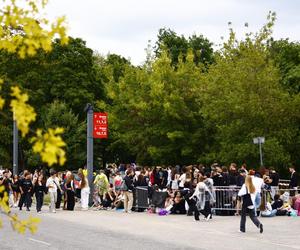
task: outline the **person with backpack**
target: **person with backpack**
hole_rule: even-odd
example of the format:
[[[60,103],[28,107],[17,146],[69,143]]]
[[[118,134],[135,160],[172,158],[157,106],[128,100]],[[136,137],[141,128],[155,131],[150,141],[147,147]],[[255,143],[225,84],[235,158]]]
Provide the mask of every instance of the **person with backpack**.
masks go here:
[[[262,232],[263,234],[263,226],[262,224],[257,218],[255,210],[255,201],[257,193],[255,186],[254,186],[252,177],[248,174],[245,179],[245,182],[241,188],[238,194],[239,197],[242,197],[242,208],[241,213],[240,228],[240,232],[245,233],[246,231],[245,225],[246,223],[246,214],[248,213],[253,223],[259,228],[261,234]]]

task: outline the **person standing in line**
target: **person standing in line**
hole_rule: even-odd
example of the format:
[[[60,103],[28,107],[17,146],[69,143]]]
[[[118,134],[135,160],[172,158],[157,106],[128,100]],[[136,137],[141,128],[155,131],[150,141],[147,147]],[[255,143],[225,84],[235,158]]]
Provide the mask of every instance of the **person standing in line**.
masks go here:
[[[72,172],[70,171],[66,171],[65,176],[61,179],[63,179],[61,186],[61,187],[63,191],[64,200],[63,205],[63,210],[66,210],[67,202],[67,189],[66,191],[65,186],[66,182],[68,179],[72,174]]]
[[[90,190],[88,181],[87,177],[82,173],[84,172],[79,172],[78,175],[79,176],[81,180],[80,180],[81,198],[81,210],[85,211],[88,210],[89,198]]]
[[[275,195],[277,190],[278,190],[279,182],[279,175],[273,167],[271,167],[270,170],[270,177],[271,181],[270,185],[271,187],[271,191],[272,199],[274,200]]]
[[[33,187],[31,179],[31,174],[30,172],[26,172],[24,175],[24,179],[21,181],[20,185],[20,189],[21,195],[19,203],[19,210],[23,210],[22,209],[24,202],[28,211],[30,211],[31,199],[31,194]]]
[[[20,196],[20,190],[19,186],[20,184],[18,175],[14,175],[14,177],[13,177],[11,186],[12,188],[14,199],[14,207],[17,208],[17,206]]]
[[[108,179],[103,170],[100,170],[99,174],[95,177],[94,183],[95,187],[94,189],[97,191],[100,198],[101,203],[103,202],[104,198],[106,195],[108,191],[109,187],[109,183]]]
[[[238,196],[243,198],[243,201],[241,213],[240,228],[240,232],[245,233],[246,231],[245,225],[246,223],[246,214],[248,213],[252,221],[260,231],[260,233],[263,233],[263,226],[261,222],[258,219],[255,212],[255,201],[257,193],[256,189],[253,183],[253,179],[251,176],[247,175],[245,181],[238,194]],[[252,204],[247,206],[245,198],[245,196],[249,194],[250,194],[250,196]]]
[[[126,177],[125,175],[124,180],[126,186],[126,190],[124,190],[124,212],[127,213],[131,213],[131,211],[133,204],[133,193],[134,189],[133,182],[133,176],[134,174],[132,170],[130,169],[128,169],[126,173]]]
[[[4,197],[4,193],[7,193],[8,199],[6,202],[6,204],[9,208],[10,206],[9,201],[9,197],[10,193],[12,190],[11,186],[11,182],[8,177],[8,171],[4,171],[0,177],[0,188],[1,186],[5,189],[0,193],[0,200]]]
[[[65,185],[65,189],[67,193],[67,210],[72,211],[74,210],[75,204],[75,195],[74,180],[74,176],[75,175],[71,174],[66,181]]]
[[[55,182],[57,185],[57,200],[55,205],[56,207],[56,209],[60,209],[62,199],[63,191],[61,187],[63,181],[62,177],[62,173],[60,172],[59,171],[56,175]]]
[[[47,179],[46,186],[50,195],[50,208],[49,206],[50,212],[56,213],[56,207],[55,205],[57,201],[57,188],[58,184],[54,182],[56,182],[56,171],[52,169],[51,168],[50,173],[51,176]]]
[[[289,169],[289,171],[291,174],[289,188],[290,189],[294,189],[293,191],[290,191],[290,196],[295,196],[295,192],[294,190],[297,190],[298,183],[297,174],[295,170],[295,167],[294,166],[290,166]]]
[[[43,175],[39,175],[34,185],[34,191],[36,199],[36,205],[37,213],[41,213],[41,209],[43,205],[44,198],[44,194],[46,191],[46,186],[44,180]]]

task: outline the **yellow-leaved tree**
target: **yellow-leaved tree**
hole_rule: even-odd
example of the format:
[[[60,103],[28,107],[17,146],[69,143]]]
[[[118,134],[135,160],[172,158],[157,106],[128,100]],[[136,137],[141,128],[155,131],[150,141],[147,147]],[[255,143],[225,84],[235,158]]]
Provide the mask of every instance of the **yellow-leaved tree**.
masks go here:
[[[65,17],[60,17],[51,23],[41,12],[45,7],[48,1],[46,0],[0,0],[0,50],[4,50],[10,53],[15,53],[21,58],[33,56],[40,50],[48,52],[52,50],[52,40],[59,37],[62,44],[68,44],[68,37],[66,33]],[[0,79],[0,113],[5,119],[5,115],[1,110],[5,108],[9,108],[17,121],[18,127],[23,137],[27,136],[30,130],[30,123],[34,122],[36,118],[36,114],[34,108],[28,104],[29,96],[19,88],[18,83],[14,83],[10,93],[11,99],[10,103],[3,98],[3,86],[6,82],[5,76]],[[38,129],[29,140],[32,144],[33,151],[40,154],[42,161],[46,163],[50,166],[57,163],[63,165],[66,159],[64,148],[65,144],[60,135],[64,132],[62,127],[45,131]],[[25,233],[27,229],[32,233],[36,232],[39,219],[31,217],[25,220],[21,220],[16,214],[12,214],[8,205],[8,194],[4,192],[4,188],[0,186],[0,193],[2,193],[2,198],[0,198],[0,208],[5,215],[10,219],[13,229],[20,233]],[[0,227],[3,225],[0,217]]]

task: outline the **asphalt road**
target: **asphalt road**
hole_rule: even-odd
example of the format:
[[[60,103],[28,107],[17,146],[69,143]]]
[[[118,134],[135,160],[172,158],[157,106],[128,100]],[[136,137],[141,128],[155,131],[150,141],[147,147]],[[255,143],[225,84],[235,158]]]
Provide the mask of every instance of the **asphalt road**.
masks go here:
[[[132,249],[144,250],[153,249],[157,250],[166,249],[205,249],[231,250],[240,249],[249,250],[256,249],[273,250],[277,249],[284,250],[300,249],[298,238],[300,231],[300,218],[283,217],[269,218],[261,218],[265,228],[265,233],[260,235],[258,231],[248,219],[247,223],[247,234],[238,233],[239,217],[214,217],[212,221],[208,222],[204,221],[196,222],[190,217],[177,215],[161,216],[143,213],[136,213],[128,214],[112,211],[88,211],[84,212],[78,211],[73,212],[67,211],[59,211],[55,214],[49,213],[45,210],[44,214],[38,215],[33,211],[31,212],[22,211],[20,215],[25,216],[31,215],[42,218],[42,222],[39,227],[38,233],[34,235],[28,233],[24,235],[20,235],[12,230],[7,220],[4,220],[4,227],[0,231],[0,250],[16,249],[20,250],[27,249],[33,250],[46,249]]]

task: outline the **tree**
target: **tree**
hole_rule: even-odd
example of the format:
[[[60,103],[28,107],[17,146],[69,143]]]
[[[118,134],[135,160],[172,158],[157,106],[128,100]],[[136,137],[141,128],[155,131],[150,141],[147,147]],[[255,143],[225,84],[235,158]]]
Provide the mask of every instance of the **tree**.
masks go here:
[[[277,41],[270,38],[269,48],[270,52],[270,56],[275,62],[278,66],[280,70],[281,74],[281,84],[288,90],[292,93],[300,93],[300,42],[291,42],[287,39],[282,39]]]
[[[66,35],[66,30],[64,24],[64,18],[59,18],[55,23],[50,23],[47,19],[40,15],[40,9],[44,8],[47,2],[44,0],[38,1],[31,0],[21,3],[21,7],[15,0],[7,1],[3,0],[3,4],[0,11],[0,35],[1,41],[0,46],[0,50],[4,50],[10,53],[17,53],[21,59],[27,56],[32,56],[36,54],[38,50],[50,51],[52,47],[52,39],[57,35],[60,37],[63,44],[67,43],[68,39]],[[50,129],[46,132],[39,130],[36,131],[36,135],[31,138],[33,145],[33,150],[40,153],[42,160],[50,165],[58,162],[62,165],[65,160],[64,150],[62,149],[65,145],[60,136],[62,129],[58,128],[54,129]],[[29,126],[36,118],[36,114],[33,107],[28,104],[29,95],[22,93],[18,85],[11,88],[11,95],[10,107],[18,124],[18,128],[21,133],[24,138],[29,132]],[[32,233],[36,232],[39,219],[35,218],[30,218],[27,220],[20,220],[16,214],[9,213],[8,200],[8,194],[4,191],[4,187],[0,186],[0,192],[5,192],[0,200],[1,210],[9,217],[13,228],[23,234],[28,228]],[[0,111],[4,108],[8,108],[5,104],[7,100],[7,93],[3,93],[8,84],[4,74],[0,80]],[[3,111],[1,114],[4,118],[9,119]]]
[[[206,141],[209,137],[204,127],[201,113],[199,109],[198,96],[198,91],[200,82],[201,68],[194,64],[194,55],[190,50],[185,61],[179,60],[176,70],[171,64],[171,60],[166,52],[153,62],[149,72],[149,67],[137,68],[128,65],[123,76],[118,83],[111,81],[107,86],[108,95],[113,101],[113,105],[107,106],[110,116],[110,122],[112,126],[113,133],[115,133],[117,138],[115,144],[125,145],[129,152],[136,156],[136,160],[142,164],[161,164],[190,163],[196,160],[196,156],[199,152],[204,150],[204,146]]]
[[[80,122],[77,116],[70,110],[66,104],[58,101],[54,101],[53,103],[43,106],[41,114],[41,120],[44,128],[54,128],[57,126],[64,128],[64,134],[61,136],[66,143],[66,150],[67,160],[65,164],[68,169],[78,169],[78,166],[84,166],[86,159],[86,122]],[[42,163],[40,158],[29,149],[26,153],[27,165],[31,167],[36,167],[41,166]]]
[[[213,56],[213,52],[212,43],[206,38],[202,35],[196,36],[198,35],[193,35],[187,39],[182,35],[180,36],[175,32],[170,29],[163,28],[159,30],[158,39],[156,43],[155,51],[156,57],[159,57],[164,50],[168,51],[170,57],[173,65],[177,65],[180,56],[182,56],[184,62],[188,52],[188,50],[192,50],[194,55],[194,61],[197,65],[201,63],[207,66],[211,64],[214,61]]]
[[[238,159],[240,162],[245,161],[254,166],[258,164],[258,151],[257,146],[253,145],[252,138],[259,136],[266,136],[266,143],[264,144],[265,158],[265,164],[278,166],[287,164],[292,159],[287,149],[288,145],[292,143],[291,136],[296,132],[293,127],[290,121],[291,105],[290,97],[286,91],[280,86],[280,74],[270,57],[267,48],[267,42],[271,34],[275,19],[275,14],[271,12],[268,18],[268,23],[255,35],[247,35],[245,40],[237,41],[235,34],[231,29],[229,42],[224,43],[223,47],[216,57],[216,61],[205,75],[203,83],[203,97],[206,103],[203,107],[203,111],[206,121],[213,125],[215,129],[214,141],[210,151],[209,160],[219,160],[224,163],[229,163]]]
[[[85,43],[82,39],[70,37],[68,45],[61,45],[61,41],[57,39],[53,43],[53,48],[51,52],[47,52],[40,51],[33,57],[21,59],[15,55],[8,54],[5,52],[0,53],[0,75],[5,74],[7,79],[11,82],[18,82],[22,88],[30,93],[31,98],[31,102],[36,108],[39,114],[43,105],[58,100],[65,102],[82,120],[85,116],[83,109],[86,103],[93,103],[96,97],[103,98],[103,86],[102,81],[99,77],[96,70],[94,60],[93,51],[86,47]]]
[[[69,44],[62,46],[60,40],[54,40],[52,51],[47,53],[40,51],[34,56],[29,58],[21,59],[17,56],[4,51],[0,52],[0,75],[5,75],[9,82],[18,82],[19,86],[25,91],[30,94],[30,102],[35,108],[38,117],[31,128],[40,128],[47,129],[42,119],[39,119],[48,109],[47,105],[56,101],[63,102],[68,110],[76,115],[79,124],[85,120],[86,115],[83,109],[86,103],[94,103],[97,98],[102,99],[104,94],[103,91],[103,75],[96,64],[96,60],[92,50],[86,47],[84,41],[78,38],[69,38]],[[24,161],[20,158],[20,166],[27,166],[27,159],[34,165],[28,167],[31,167],[41,163],[36,156],[33,157],[34,153],[28,140],[20,140],[20,156],[24,154]],[[11,158],[5,158],[5,165],[11,165]],[[80,153],[80,159],[77,164],[82,165],[82,153]],[[66,132],[63,137],[67,140],[70,133]],[[7,117],[11,116],[8,109],[6,112]],[[11,147],[11,139],[6,143]],[[73,164],[74,160],[66,162]],[[2,154],[6,155],[6,148]],[[6,121],[0,120],[0,124],[5,122]],[[69,154],[73,160],[74,156]],[[85,135],[84,130],[81,135]],[[8,82],[7,86],[11,86]],[[7,87],[8,92],[10,87]]]

